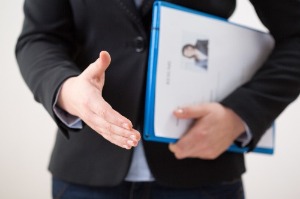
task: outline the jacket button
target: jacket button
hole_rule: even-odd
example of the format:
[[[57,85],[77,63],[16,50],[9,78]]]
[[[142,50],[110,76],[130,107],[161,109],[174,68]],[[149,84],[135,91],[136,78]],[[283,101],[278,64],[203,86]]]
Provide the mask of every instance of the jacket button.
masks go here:
[[[143,52],[145,49],[145,43],[144,39],[140,36],[136,37],[134,40],[134,44],[136,52]]]

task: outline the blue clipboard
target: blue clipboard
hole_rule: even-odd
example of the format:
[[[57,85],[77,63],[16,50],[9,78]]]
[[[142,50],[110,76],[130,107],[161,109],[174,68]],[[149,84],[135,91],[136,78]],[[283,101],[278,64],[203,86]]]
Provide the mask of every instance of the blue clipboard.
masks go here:
[[[183,7],[170,3],[160,1],[156,1],[153,6],[152,28],[151,32],[149,53],[148,66],[146,88],[145,110],[144,121],[144,139],[148,141],[152,141],[168,143],[174,143],[179,139],[177,138],[168,137],[157,135],[155,131],[155,104],[156,94],[157,70],[158,56],[160,52],[159,45],[160,41],[161,9],[164,8],[168,8],[190,13],[203,16],[209,18],[226,23],[230,23],[225,19],[215,16]],[[274,124],[270,129],[272,138],[264,138],[267,139],[272,139],[270,146],[258,146],[252,151],[254,152],[266,154],[274,154],[274,144],[275,128]],[[249,147],[242,148],[234,144],[227,151],[242,153],[249,151]],[[240,26],[241,25],[233,24],[236,26]]]

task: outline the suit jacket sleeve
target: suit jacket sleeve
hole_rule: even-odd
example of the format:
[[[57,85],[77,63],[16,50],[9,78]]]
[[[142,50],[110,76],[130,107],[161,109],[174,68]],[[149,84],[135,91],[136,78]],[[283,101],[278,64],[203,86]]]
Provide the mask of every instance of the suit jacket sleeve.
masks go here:
[[[253,149],[265,131],[272,123],[276,118],[292,101],[296,99],[300,91],[300,0],[251,0],[252,3],[261,21],[269,30],[275,40],[275,47],[270,56],[251,80],[235,91],[222,101],[222,104],[234,110],[247,124],[253,134],[253,139],[248,146]]]
[[[63,81],[69,77],[80,74],[80,70],[72,60],[73,53],[76,46],[74,46],[73,26],[72,24],[70,7],[67,0],[47,0],[43,1],[37,0],[26,0],[24,6],[25,19],[22,31],[16,46],[16,55],[22,76],[32,92],[33,92],[35,100],[43,104],[43,105],[58,124],[60,128],[67,137],[67,127],[60,122],[53,112],[53,104],[55,99],[56,93]]]

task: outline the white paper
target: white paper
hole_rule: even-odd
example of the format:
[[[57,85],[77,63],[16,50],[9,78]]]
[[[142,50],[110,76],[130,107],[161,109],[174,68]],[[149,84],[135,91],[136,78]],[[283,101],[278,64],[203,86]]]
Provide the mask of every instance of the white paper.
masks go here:
[[[191,120],[179,120],[174,117],[172,113],[176,108],[188,105],[220,101],[238,87],[250,79],[255,72],[262,64],[273,47],[274,43],[273,39],[270,35],[223,21],[197,15],[193,13],[189,13],[167,7],[161,7],[157,64],[154,111],[154,124],[155,136],[175,139],[179,138],[187,129],[191,123]],[[192,44],[202,48],[202,51],[197,51],[201,61],[191,58],[184,57],[182,53],[182,47],[187,44]],[[269,129],[260,144],[273,147],[272,137],[273,135],[272,129]],[[207,46],[207,52],[204,50]]]

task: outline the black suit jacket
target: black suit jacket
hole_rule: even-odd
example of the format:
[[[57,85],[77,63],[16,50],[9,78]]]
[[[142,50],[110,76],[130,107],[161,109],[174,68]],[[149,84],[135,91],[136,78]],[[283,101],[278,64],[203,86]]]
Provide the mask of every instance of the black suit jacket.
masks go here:
[[[115,185],[121,182],[126,175],[130,164],[132,152],[115,146],[104,139],[86,125],[80,130],[72,130],[63,125],[55,116],[52,108],[57,91],[64,80],[68,78],[79,74],[98,57],[99,51],[106,50],[111,54],[112,62],[106,73],[106,80],[103,94],[105,99],[118,111],[130,119],[137,128],[142,129],[143,121],[146,67],[151,18],[151,6],[154,1],[148,0],[138,12],[132,0],[26,0],[24,8],[25,14],[24,26],[16,47],[16,54],[22,75],[32,91],[36,101],[42,103],[59,127],[58,133],[49,168],[53,175],[62,179],[72,182],[89,185]],[[253,134],[253,139],[249,145],[252,149],[257,143],[263,133],[283,110],[290,103],[298,96],[300,88],[300,0],[251,0],[260,18],[270,31],[276,40],[276,46],[270,57],[250,81],[236,90],[220,103],[235,111],[249,126]],[[166,144],[149,142],[144,142],[145,152],[150,169],[158,182],[170,186],[188,187],[230,180],[240,177],[245,170],[243,155],[227,152],[214,160],[189,159],[177,160],[169,150]],[[220,0],[172,0],[171,2],[227,18],[231,15],[235,7],[235,0],[224,1]]]

